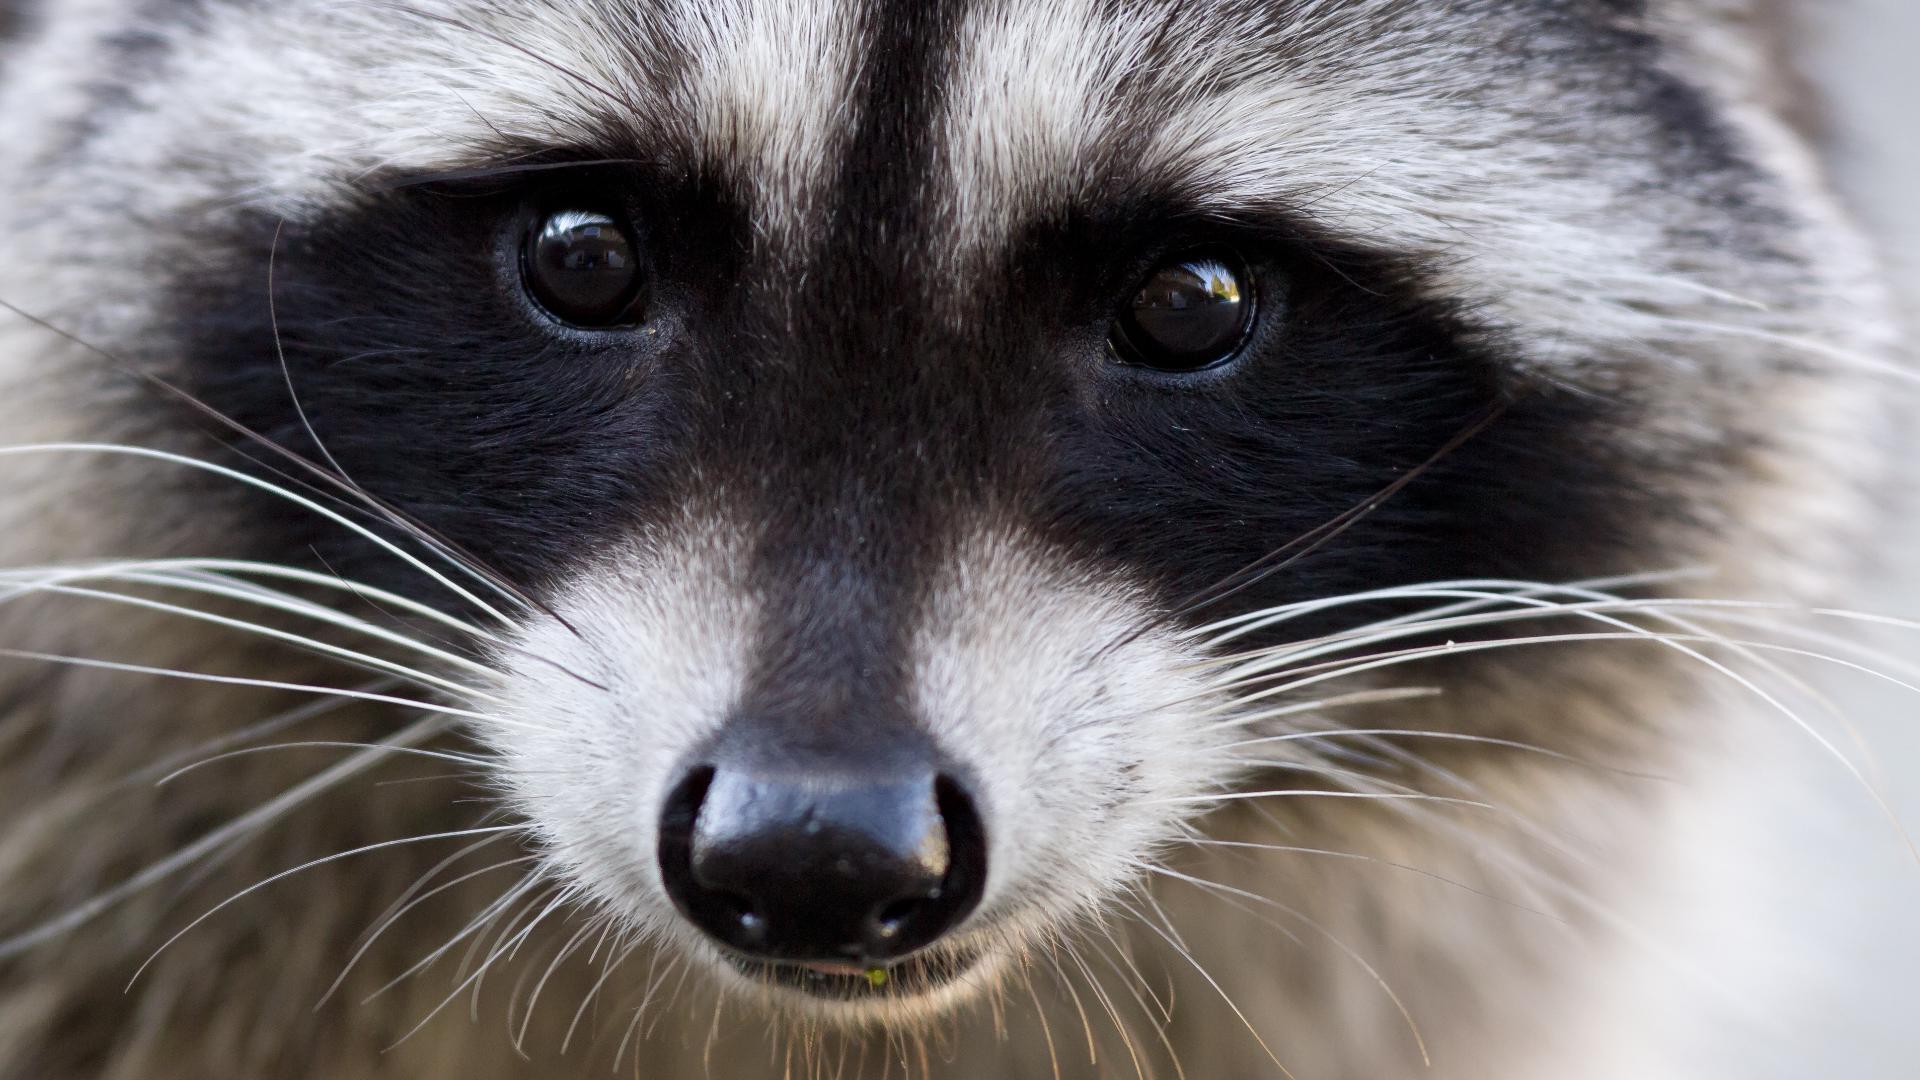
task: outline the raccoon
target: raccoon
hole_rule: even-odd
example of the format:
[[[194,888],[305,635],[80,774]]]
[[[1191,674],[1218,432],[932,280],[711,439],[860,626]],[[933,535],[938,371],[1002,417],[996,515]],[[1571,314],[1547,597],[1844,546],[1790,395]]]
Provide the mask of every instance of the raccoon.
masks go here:
[[[1689,776],[1753,726],[1800,719],[1783,653],[1845,649],[1800,609],[1846,575],[1887,466],[1899,340],[1873,257],[1831,193],[1782,66],[1778,12],[1747,0],[475,0],[13,0],[0,27],[0,1065],[4,1078],[761,1077],[1560,1077],[1622,1075],[1604,1051],[1639,1036],[1591,1006],[1597,983],[1636,936],[1626,907],[1658,872],[1649,853]]]

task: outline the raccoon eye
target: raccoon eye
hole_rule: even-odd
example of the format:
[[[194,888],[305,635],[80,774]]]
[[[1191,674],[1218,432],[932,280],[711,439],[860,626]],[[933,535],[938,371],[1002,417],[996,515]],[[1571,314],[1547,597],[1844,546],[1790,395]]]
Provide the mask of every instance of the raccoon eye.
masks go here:
[[[529,233],[522,254],[522,272],[531,294],[547,311],[564,322],[585,327],[603,327],[635,323],[641,319],[644,282],[639,268],[635,241],[628,227],[610,215],[593,211],[565,210],[546,215]]]
[[[1110,337],[1113,350],[1123,362],[1169,372],[1191,372],[1218,365],[1236,355],[1250,334],[1254,304],[1249,277],[1242,263],[1227,252],[1212,251],[1187,254],[1168,261],[1153,270],[1115,319]]]

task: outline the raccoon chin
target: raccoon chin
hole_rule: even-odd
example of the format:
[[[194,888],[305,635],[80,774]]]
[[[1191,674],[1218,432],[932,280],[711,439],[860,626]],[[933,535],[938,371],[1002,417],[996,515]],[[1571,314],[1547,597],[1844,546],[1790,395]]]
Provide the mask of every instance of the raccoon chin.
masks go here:
[[[943,1017],[992,991],[1001,981],[1012,959],[1011,951],[978,934],[931,948],[883,965],[774,962],[707,947],[705,961],[722,985],[752,1004],[767,1011],[849,1028],[913,1026]]]

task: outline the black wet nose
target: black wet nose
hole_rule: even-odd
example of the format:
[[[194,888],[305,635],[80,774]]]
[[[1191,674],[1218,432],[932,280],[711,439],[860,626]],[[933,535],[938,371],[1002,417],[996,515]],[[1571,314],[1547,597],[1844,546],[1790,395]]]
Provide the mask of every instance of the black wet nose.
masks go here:
[[[772,960],[868,964],[893,960],[930,943],[964,919],[980,898],[985,876],[985,839],[975,804],[958,781],[929,771],[876,777],[760,770],[722,765],[697,766],[675,787],[664,809],[658,854],[666,889],[681,913],[718,942],[748,956]]]

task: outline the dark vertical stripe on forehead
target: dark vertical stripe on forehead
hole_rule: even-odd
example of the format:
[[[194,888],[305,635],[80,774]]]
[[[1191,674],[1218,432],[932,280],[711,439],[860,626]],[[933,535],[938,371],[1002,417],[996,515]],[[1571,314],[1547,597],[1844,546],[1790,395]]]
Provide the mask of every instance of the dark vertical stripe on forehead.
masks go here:
[[[945,486],[919,447],[933,419],[924,382],[947,357],[930,356],[915,303],[916,263],[924,264],[927,207],[941,84],[967,0],[872,4],[863,14],[852,129],[825,195],[830,211],[793,305],[798,317],[762,372],[783,383],[782,408],[743,418],[761,429],[759,460],[781,480],[759,483],[752,517],[768,525],[755,559],[754,577],[767,599],[763,635],[742,708],[788,730],[795,740],[881,740],[913,723],[903,704],[911,610],[938,529],[928,492]]]
[[[828,250],[819,254],[826,262],[844,264],[848,251],[830,249],[843,244],[856,246],[864,256],[908,256],[927,207],[936,150],[934,137],[957,31],[972,0],[907,0],[901,3],[881,3],[870,9],[862,37],[865,49],[856,95],[858,120],[835,181],[835,209]]]

